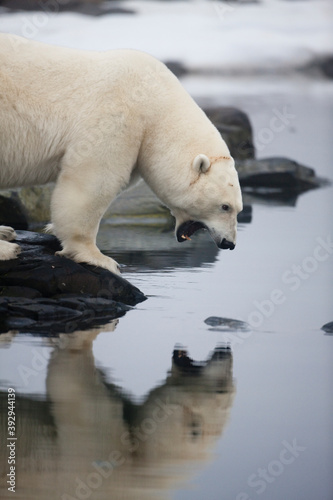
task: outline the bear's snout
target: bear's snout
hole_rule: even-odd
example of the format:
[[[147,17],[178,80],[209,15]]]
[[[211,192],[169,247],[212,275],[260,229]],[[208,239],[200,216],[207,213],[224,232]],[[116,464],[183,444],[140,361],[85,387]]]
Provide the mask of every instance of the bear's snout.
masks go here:
[[[235,248],[235,244],[233,242],[229,241],[225,238],[224,237],[219,246],[219,248],[224,249],[228,249],[233,250]]]

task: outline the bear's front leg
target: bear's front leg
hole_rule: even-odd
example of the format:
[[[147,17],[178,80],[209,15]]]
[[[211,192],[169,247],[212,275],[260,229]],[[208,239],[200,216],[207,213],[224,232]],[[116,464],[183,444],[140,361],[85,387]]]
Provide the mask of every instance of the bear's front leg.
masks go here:
[[[64,249],[56,254],[70,258],[78,263],[85,263],[104,268],[116,274],[120,274],[119,265],[115,260],[102,254],[95,244],[100,221],[111,201],[117,193],[106,186],[104,180],[99,180],[96,172],[81,171],[80,178],[67,174],[61,174],[57,182],[51,201],[51,213],[52,223],[49,227],[50,231],[57,236]]]
[[[71,259],[78,263],[86,263],[95,266],[107,269],[113,273],[120,275],[119,264],[113,259],[101,253],[94,242],[88,237],[83,237],[80,235],[74,235],[74,236],[65,240],[61,240],[62,242],[63,250],[56,252],[56,255],[64,256]]]

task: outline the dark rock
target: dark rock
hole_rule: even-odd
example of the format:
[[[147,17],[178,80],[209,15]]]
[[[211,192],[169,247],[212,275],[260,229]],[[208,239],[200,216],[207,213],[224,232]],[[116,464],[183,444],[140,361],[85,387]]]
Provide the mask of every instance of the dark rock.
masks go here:
[[[169,211],[161,202],[145,182],[141,181],[134,187],[122,193],[114,200],[104,216],[104,219],[107,219],[122,218],[124,224],[129,224],[134,226],[144,224],[147,222],[157,226],[160,222],[164,225],[170,223],[173,219]]]
[[[237,219],[238,223],[251,223],[252,219],[252,207],[253,206],[244,204],[243,206],[243,210],[237,215]]]
[[[16,241],[20,245],[22,252],[17,259],[9,261],[0,261],[0,287],[21,286],[36,290],[46,297],[51,297],[58,294],[65,293],[88,295],[98,297],[104,297],[130,305],[134,305],[145,300],[145,295],[123,278],[104,269],[86,264],[78,264],[71,260],[63,257],[54,255],[55,251],[61,248],[58,240],[54,236],[23,231],[19,231]]]
[[[166,61],[165,64],[169,69],[172,73],[174,73],[177,78],[180,78],[188,73],[188,69],[180,62],[174,61]]]
[[[308,74],[315,77],[320,77],[324,76],[330,79],[333,79],[333,55],[327,55],[329,56],[320,57],[316,58],[312,61],[304,66],[300,66],[299,70]]]
[[[325,324],[320,328],[324,331],[328,334],[333,334],[333,321],[331,322],[329,322]]]
[[[28,227],[28,222],[26,213],[26,209],[19,199],[16,193],[14,191],[10,197],[0,196],[0,225],[8,225],[16,229],[21,229],[26,230]]]
[[[8,319],[4,316],[3,315],[0,321],[0,333],[4,333],[10,330],[16,330],[22,332],[27,331],[25,330],[31,331],[34,326],[35,326],[36,322],[33,320],[29,318],[19,317],[8,317]]]
[[[249,325],[245,322],[238,320],[228,318],[212,316],[207,318],[204,322],[208,325],[212,327],[211,330],[218,331],[250,331]]]
[[[282,157],[262,159],[255,159],[255,150],[253,144],[252,127],[247,115],[238,109],[231,107],[217,107],[215,108],[204,108],[205,112],[224,138],[235,160],[240,182],[244,192],[251,192],[263,198],[268,195],[270,199],[274,196],[281,201],[286,198],[289,205],[291,194],[294,200],[296,194],[328,184],[328,180],[317,177],[313,169],[302,165],[292,160]]]
[[[22,231],[18,231],[17,241],[21,247],[22,251],[18,258],[8,261],[0,261],[0,307],[2,323],[1,331],[8,331],[14,325],[21,322],[16,318],[28,318],[34,322],[34,329],[46,329],[61,331],[64,327],[64,323],[74,322],[76,327],[91,326],[103,318],[109,320],[119,316],[128,310],[128,305],[132,306],[146,299],[143,293],[123,278],[103,269],[86,264],[78,264],[66,258],[54,255],[55,250],[60,249],[60,243],[54,236]]]
[[[11,11],[23,10],[26,11],[43,11],[48,14],[49,12],[53,13],[64,12],[79,12],[77,13],[93,16],[100,16],[108,14],[135,14],[134,10],[118,6],[108,5],[106,6],[102,0],[62,0],[49,4],[48,0],[1,0],[0,6],[4,7]]]
[[[99,298],[92,298],[88,296],[66,296],[59,298],[43,299],[27,299],[23,297],[18,298],[10,297],[0,297],[0,309],[1,313],[0,328],[0,333],[6,332],[13,329],[18,330],[21,332],[40,333],[48,336],[59,333],[68,333],[80,329],[88,329],[107,322],[123,315],[130,309],[130,307],[118,302],[107,299]]]
[[[210,108],[208,107],[203,109],[208,117],[219,131],[227,144],[229,148],[230,152],[234,159],[238,159],[243,160],[249,158],[254,158],[255,152],[253,141],[252,127],[248,117],[244,112],[233,107],[218,107]]]
[[[322,60],[320,66],[322,71],[325,76],[331,79],[333,78],[333,56],[330,56]]]
[[[49,321],[51,317],[54,321],[62,320],[70,320],[82,316],[81,312],[60,306],[55,300],[52,305],[30,300],[27,302],[22,303],[16,297],[16,301],[12,300],[7,302],[8,311],[11,316],[26,317],[36,321]]]
[[[38,291],[32,288],[20,286],[3,286],[5,287],[1,287],[1,291],[0,296],[13,297],[23,297],[32,299],[42,297],[42,294]]]
[[[298,199],[301,192],[296,192],[283,190],[279,189],[259,188],[250,188],[244,187],[242,191],[243,191],[243,203],[253,204],[257,204],[273,206],[283,206],[296,207]]]
[[[49,222],[51,217],[50,210],[51,199],[54,188],[54,183],[48,183],[43,185],[28,186],[1,190],[0,194],[5,198],[4,203],[7,203],[7,199],[13,199],[18,203],[18,208],[26,219],[28,224],[36,224],[41,225]],[[10,220],[2,215],[5,220],[6,224],[10,224]],[[14,224],[11,224],[16,229],[25,229]]]
[[[241,161],[236,161],[236,166],[242,188],[261,189],[262,194],[264,189],[268,189],[267,193],[270,194],[269,190],[274,189],[286,191],[300,192],[315,188],[320,187],[328,183],[327,180],[317,177],[313,169],[302,165],[292,160],[281,157],[276,158],[256,159],[249,159]]]

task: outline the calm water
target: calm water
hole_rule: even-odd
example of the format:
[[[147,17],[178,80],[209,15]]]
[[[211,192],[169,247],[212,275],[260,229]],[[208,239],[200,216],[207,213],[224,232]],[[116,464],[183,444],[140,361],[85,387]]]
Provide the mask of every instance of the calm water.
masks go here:
[[[329,500],[333,500],[332,365],[333,337],[320,330],[323,324],[333,320],[332,280],[333,276],[332,186],[304,194],[288,204],[253,202],[252,222],[240,226],[237,248],[234,252],[218,251],[205,233],[195,235],[192,242],[177,244],[172,233],[159,228],[117,228],[117,243],[112,243],[112,227],[105,222],[99,235],[100,245],[124,264],[123,275],[148,295],[149,299],[118,320],[98,330],[77,332],[70,337],[47,339],[12,333],[1,337],[0,361],[2,400],[6,405],[8,387],[16,388],[16,494],[7,491],[5,476],[10,448],[2,445],[1,498],[34,499],[92,499],[255,500]],[[269,82],[259,90],[253,82],[237,84],[188,80],[185,84],[199,98],[238,106],[248,112],[253,124],[259,156],[286,156],[314,168],[320,176],[332,178],[332,88],[324,82],[289,85]],[[210,316],[233,318],[250,323],[250,331],[222,331],[203,322]],[[200,367],[184,374],[171,362],[175,346],[182,347],[192,359],[203,362]],[[282,112],[288,106],[288,122],[281,132],[267,133],[276,109]],[[232,347],[232,356],[225,351],[213,351],[228,344]],[[6,426],[6,410],[3,406],[2,427]]]

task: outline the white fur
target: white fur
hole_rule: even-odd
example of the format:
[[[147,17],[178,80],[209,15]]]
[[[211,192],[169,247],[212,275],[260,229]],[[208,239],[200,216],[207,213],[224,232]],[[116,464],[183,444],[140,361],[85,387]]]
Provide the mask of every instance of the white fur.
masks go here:
[[[13,228],[6,226],[0,225],[0,260],[9,260],[17,258],[21,250],[19,246],[20,245],[9,243],[16,238],[16,234]]]
[[[198,220],[204,223],[217,243],[223,238],[236,242],[236,217],[242,206],[238,177],[227,147],[216,129],[179,83],[176,77],[161,63],[147,54],[130,50],[116,50],[104,52],[81,51],[46,45],[11,35],[0,34],[0,187],[6,188],[16,186],[40,184],[57,181],[51,203],[52,231],[61,240],[63,248],[61,254],[80,262],[85,261],[119,273],[117,263],[112,259],[101,254],[95,243],[100,220],[110,203],[119,193],[142,177],[176,217],[176,226],[187,220]],[[193,162],[197,155],[203,155],[210,160],[203,162],[207,169],[194,168]],[[220,212],[223,202],[231,205],[228,213]],[[9,258],[5,249],[0,257]]]
[[[197,173],[206,173],[210,167],[211,163],[209,159],[206,155],[202,154],[199,154],[194,158],[193,163],[193,167]]]
[[[9,241],[11,241],[15,239],[16,238],[16,234],[14,229],[8,226],[2,226],[1,224],[0,229],[0,240]]]

